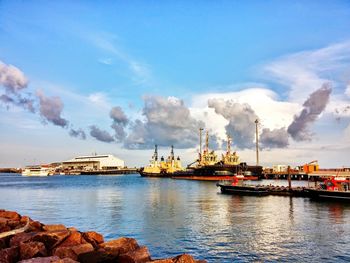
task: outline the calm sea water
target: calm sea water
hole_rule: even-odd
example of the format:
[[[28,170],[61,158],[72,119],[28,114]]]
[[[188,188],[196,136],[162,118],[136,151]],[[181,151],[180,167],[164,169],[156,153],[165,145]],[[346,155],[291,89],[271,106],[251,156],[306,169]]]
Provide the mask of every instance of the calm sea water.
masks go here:
[[[125,236],[136,238],[140,244],[148,246],[153,258],[172,256],[185,252],[210,262],[277,262],[350,262],[350,204],[311,201],[305,198],[294,198],[274,196],[260,197],[222,195],[213,182],[142,178],[138,175],[106,176],[68,176],[36,177],[30,178],[17,175],[2,174],[0,178],[0,208],[16,211],[47,224],[63,223],[67,226],[76,226],[80,231],[95,230],[109,239]],[[265,184],[272,183],[265,180]]]

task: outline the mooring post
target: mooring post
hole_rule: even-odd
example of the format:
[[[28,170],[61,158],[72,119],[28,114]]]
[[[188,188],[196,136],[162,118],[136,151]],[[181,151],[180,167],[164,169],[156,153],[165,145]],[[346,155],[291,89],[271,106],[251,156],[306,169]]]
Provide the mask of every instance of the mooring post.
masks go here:
[[[288,166],[288,183],[289,191],[291,191],[291,175],[290,166]]]

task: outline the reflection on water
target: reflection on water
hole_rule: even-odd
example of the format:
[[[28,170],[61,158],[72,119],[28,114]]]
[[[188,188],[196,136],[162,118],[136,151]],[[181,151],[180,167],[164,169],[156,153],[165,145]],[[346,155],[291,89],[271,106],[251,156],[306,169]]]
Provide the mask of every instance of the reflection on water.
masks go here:
[[[320,203],[303,198],[272,196],[263,197],[222,195],[213,182],[202,182],[166,179],[152,179],[142,178],[137,175],[115,176],[58,176],[42,178],[31,178],[4,174],[0,179],[0,194],[1,208],[19,211],[45,223],[62,223],[68,226],[77,226],[81,231],[94,230],[102,233],[108,239],[124,236],[135,237],[142,245],[147,245],[153,257],[164,257],[186,252],[194,255],[198,258],[204,258],[211,262],[217,262],[280,261],[296,262],[315,261],[350,261],[350,255],[350,224],[347,223],[350,217],[350,206],[346,204],[329,203],[325,202]],[[292,182],[301,186],[306,182]],[[264,184],[277,183],[265,180]],[[287,181],[278,181],[280,185]]]

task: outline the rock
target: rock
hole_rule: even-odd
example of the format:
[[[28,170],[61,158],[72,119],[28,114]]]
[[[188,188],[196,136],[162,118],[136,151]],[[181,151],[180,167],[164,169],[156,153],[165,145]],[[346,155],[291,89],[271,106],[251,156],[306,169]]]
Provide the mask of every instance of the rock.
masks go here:
[[[51,225],[43,225],[42,228],[44,231],[54,231],[67,230],[67,229],[64,225],[60,224],[53,224]]]
[[[6,218],[0,217],[0,229],[6,226],[7,226],[8,219]]]
[[[0,229],[0,233],[4,232],[11,231],[11,228],[7,225],[1,228]]]
[[[71,247],[60,247],[55,249],[54,248],[53,255],[56,256],[57,256],[62,259],[65,258],[70,258],[77,261],[78,257],[74,252]]]
[[[139,248],[139,246],[136,240],[132,238],[121,237],[121,238],[114,240],[109,241],[104,243],[101,243],[99,246],[108,252],[114,254],[124,254]]]
[[[93,246],[89,243],[85,243],[87,244],[76,245],[78,246],[72,246],[71,248],[78,257],[81,254],[93,251],[94,250]]]
[[[170,258],[166,258],[168,259],[163,259],[153,260],[149,262],[156,263],[173,263],[173,260]]]
[[[7,248],[7,243],[5,238],[1,238],[0,241],[0,250],[6,248]]]
[[[31,221],[29,227],[29,231],[34,231],[38,232],[42,231],[42,227],[43,225],[38,221]]]
[[[196,260],[191,256],[187,254],[183,254],[178,256],[174,258],[173,257],[173,262],[176,263],[196,263]]]
[[[79,232],[77,231],[79,230],[74,227],[71,227],[67,228],[69,231],[74,232]]]
[[[23,259],[29,259],[35,257],[41,256],[45,257],[48,254],[44,244],[41,242],[28,242],[26,243],[21,243],[19,247],[20,253],[20,258]]]
[[[36,232],[32,232],[26,233],[28,232],[25,232],[17,234],[13,236],[12,236],[9,243],[11,247],[14,246],[19,246],[21,242],[22,243],[26,242],[33,238],[37,233]]]
[[[18,263],[52,263],[57,262],[62,259],[58,258],[60,257],[54,256],[50,256],[52,257],[40,257],[24,260],[19,261]]]
[[[17,212],[11,211],[0,211],[0,217],[14,220],[18,220],[18,221],[20,220],[20,216]]]
[[[65,259],[60,259],[56,261],[53,261],[53,263],[79,263],[79,262],[74,260],[70,258],[63,258]]]
[[[99,243],[100,244],[104,242],[104,239],[102,235],[98,233],[93,231],[88,231],[90,232],[85,232],[82,234],[85,240],[90,243],[95,247],[97,247]]]
[[[10,247],[12,248],[8,248],[0,250],[0,262],[3,263],[13,263],[18,261],[19,257],[19,248],[17,247]]]
[[[74,260],[77,260],[79,255],[81,254],[90,252],[94,250],[93,246],[89,243],[85,243],[87,244],[76,245],[78,246],[66,247],[60,247],[55,249],[53,253],[53,255],[60,257],[61,259],[64,258],[70,258]]]
[[[71,234],[57,247],[61,247],[74,246],[82,244],[86,244],[87,242],[83,237],[81,233],[77,232],[71,232]]]
[[[46,248],[50,250],[60,244],[65,238],[69,236],[69,234],[70,234],[68,230],[62,230],[60,231],[49,231],[37,233],[32,239],[34,241],[38,241],[44,243]]]
[[[103,262],[105,263],[114,262],[118,262],[118,253],[116,254],[111,253],[101,248],[101,249],[96,250],[89,252],[80,254],[78,257],[78,261],[84,263],[99,263]]]
[[[129,251],[128,253],[121,255],[118,258],[119,262],[132,263],[140,263],[149,262],[151,259],[150,254],[147,248],[143,246],[133,251]]]

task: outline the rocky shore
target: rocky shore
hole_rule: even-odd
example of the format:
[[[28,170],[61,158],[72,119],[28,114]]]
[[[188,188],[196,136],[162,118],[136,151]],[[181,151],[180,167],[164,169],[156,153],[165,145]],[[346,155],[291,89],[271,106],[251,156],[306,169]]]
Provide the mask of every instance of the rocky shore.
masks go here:
[[[172,258],[158,259],[152,259],[147,247],[139,245],[136,240],[132,238],[122,237],[114,240],[106,241],[102,235],[94,231],[82,232],[73,227],[67,227],[63,225],[45,225],[39,221],[34,221],[27,216],[21,216],[17,212],[11,211],[0,210],[0,263],[11,263],[15,262],[28,263],[47,263],[51,262],[60,263],[87,262],[95,263],[100,262],[109,262],[142,263],[146,262],[161,263],[202,263],[207,261],[201,260],[196,260],[191,256],[187,254],[183,254]]]

